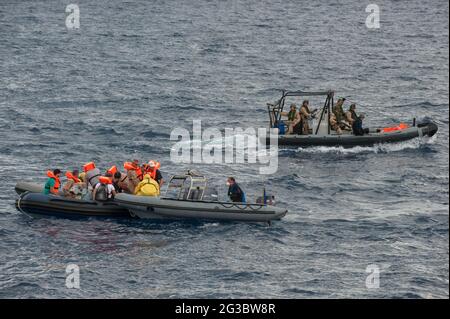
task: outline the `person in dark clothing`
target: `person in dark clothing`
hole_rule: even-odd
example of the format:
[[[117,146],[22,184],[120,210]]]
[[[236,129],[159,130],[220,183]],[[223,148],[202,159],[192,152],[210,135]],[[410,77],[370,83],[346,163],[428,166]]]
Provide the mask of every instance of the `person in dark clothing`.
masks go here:
[[[228,195],[230,198],[232,202],[245,202],[245,197],[244,193],[237,183],[236,182],[234,177],[229,177],[227,180],[227,185],[229,186],[228,191]]]
[[[368,132],[368,129],[364,129],[363,126],[363,124],[364,114],[359,115],[354,121],[352,126],[353,134],[357,136],[361,136]]]

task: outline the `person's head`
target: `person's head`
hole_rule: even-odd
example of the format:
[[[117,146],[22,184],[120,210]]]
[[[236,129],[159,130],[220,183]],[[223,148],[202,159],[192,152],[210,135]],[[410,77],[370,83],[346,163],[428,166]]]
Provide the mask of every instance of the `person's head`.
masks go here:
[[[110,179],[111,180],[112,180],[113,176],[114,175],[109,172],[107,172],[104,176]]]
[[[290,106],[290,110],[296,110],[296,104],[292,103]]]
[[[234,177],[228,177],[227,180],[227,185],[232,185],[236,183],[234,182],[236,182]]]
[[[117,171],[117,172],[114,173],[113,179],[115,182],[119,181],[121,177],[121,173]]]
[[[350,106],[350,110],[354,111],[355,109],[356,111],[356,104],[354,103],[353,102]]]
[[[152,170],[156,168],[156,162],[152,160],[151,159],[148,163],[148,168]]]
[[[76,177],[80,176],[79,175],[79,170],[78,169],[74,169],[72,172],[72,175]]]
[[[53,171],[53,175],[58,176],[60,176],[61,172],[62,171],[58,169],[54,169]]]
[[[365,113],[364,115],[363,113],[359,115],[359,117],[361,120],[365,118]]]
[[[309,100],[304,100],[302,104],[302,106],[308,106],[309,104]]]
[[[339,98],[337,102],[338,105],[342,105],[344,103],[345,99],[346,98]]]

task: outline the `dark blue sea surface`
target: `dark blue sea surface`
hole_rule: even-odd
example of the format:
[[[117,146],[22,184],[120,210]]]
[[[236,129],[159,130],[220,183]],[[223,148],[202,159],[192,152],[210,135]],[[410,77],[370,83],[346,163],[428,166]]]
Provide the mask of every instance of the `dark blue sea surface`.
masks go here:
[[[0,9],[0,298],[116,298],[229,298],[258,297],[281,298],[449,298],[449,1],[378,1],[381,11],[381,29],[366,28],[366,2],[354,1],[235,0],[101,1],[76,0],[80,8],[80,29],[67,30],[65,7],[73,1],[37,1],[1,0]],[[16,211],[14,185],[21,180],[45,181],[45,171],[52,168],[73,169],[92,159],[103,169],[134,158],[161,160],[164,177],[193,167],[208,175],[225,192],[225,177],[234,174],[252,201],[261,193],[264,183],[276,196],[278,205],[289,208],[288,216],[270,226],[257,224],[210,222],[179,222],[159,223],[105,219],[72,220],[52,218],[31,218]],[[192,119],[202,119],[204,127],[267,127],[266,104],[279,98],[279,88],[309,90],[335,89],[338,96],[345,96],[366,114],[366,125],[384,125],[430,119],[439,125],[439,133],[431,138],[395,144],[350,149],[318,147],[305,149],[293,148],[280,150],[278,173],[268,176],[258,174],[258,165],[178,164],[170,162],[170,131],[177,126],[192,130]],[[72,262],[80,266],[80,290],[65,287],[66,266]],[[380,288],[366,288],[366,266],[374,264],[380,268]],[[315,108],[324,101],[310,99]]]

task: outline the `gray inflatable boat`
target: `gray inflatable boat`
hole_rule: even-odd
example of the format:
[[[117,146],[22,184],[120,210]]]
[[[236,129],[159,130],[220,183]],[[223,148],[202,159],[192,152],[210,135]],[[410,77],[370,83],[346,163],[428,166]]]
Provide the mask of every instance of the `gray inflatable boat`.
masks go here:
[[[281,219],[286,215],[288,210],[261,203],[257,204],[222,202],[213,199],[213,196],[209,198],[205,196],[205,192],[207,185],[207,181],[205,177],[198,175],[193,175],[189,174],[172,177],[169,183],[168,189],[165,197],[160,197],[138,196],[126,194],[118,194],[115,199],[116,203],[129,210],[131,214],[144,219],[184,219],[219,220],[253,222],[268,222]]]
[[[21,195],[21,194],[26,192],[37,193],[43,193],[44,188],[42,184],[39,184],[31,182],[18,182],[15,186],[15,190],[17,194]]]
[[[365,134],[361,135],[356,135],[350,130],[343,130],[342,134],[338,134],[331,129],[330,120],[331,110],[334,103],[334,91],[317,92],[287,91],[283,90],[281,98],[274,104],[267,103],[270,122],[270,127],[278,129],[278,144],[303,147],[316,146],[326,146],[330,147],[337,146],[347,147],[364,146],[372,146],[376,144],[399,142],[426,136],[430,137],[436,134],[438,128],[435,123],[429,122],[417,124],[414,118],[412,125],[408,125],[404,123],[391,127],[380,127],[366,128]],[[282,115],[287,97],[294,97],[294,102],[296,97],[307,97],[309,96],[327,96],[324,105],[310,120],[309,123],[311,130],[310,134],[286,134],[287,126],[282,119]],[[270,137],[265,141],[268,146],[270,143]]]

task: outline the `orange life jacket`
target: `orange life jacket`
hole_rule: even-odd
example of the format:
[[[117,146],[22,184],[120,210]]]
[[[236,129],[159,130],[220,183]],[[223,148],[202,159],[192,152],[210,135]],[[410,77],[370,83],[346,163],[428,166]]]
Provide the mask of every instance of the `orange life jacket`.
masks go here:
[[[391,132],[405,129],[409,127],[406,123],[401,123],[397,126],[393,127],[387,127],[382,129],[382,132]]]
[[[110,178],[105,176],[100,176],[99,178],[99,182],[103,184],[112,184],[112,182]]]
[[[54,175],[52,171],[47,171],[47,176],[55,180],[54,190],[53,192],[51,188],[50,191],[52,193],[58,193],[59,188],[61,183],[60,184],[60,180],[58,176]]]
[[[157,171],[161,166],[162,165],[158,162],[155,162],[155,166],[154,167],[150,167],[147,163],[145,166],[145,174],[149,174],[151,178],[155,180],[157,172]]]
[[[129,162],[125,162],[124,165],[124,169],[127,170],[132,170],[136,171],[137,178],[142,181],[143,177],[142,169],[137,165],[135,163]]]
[[[94,162],[88,162],[90,163],[86,163],[83,167],[83,169],[85,173],[93,169],[95,169],[95,167],[96,167]]]
[[[115,165],[113,166],[107,170],[107,173],[113,175],[113,177],[116,172],[117,172],[117,168]]]
[[[72,180],[76,183],[80,183],[80,179],[72,174],[72,172],[67,171],[65,175],[66,176],[68,180]]]

